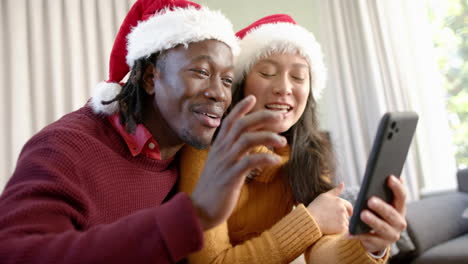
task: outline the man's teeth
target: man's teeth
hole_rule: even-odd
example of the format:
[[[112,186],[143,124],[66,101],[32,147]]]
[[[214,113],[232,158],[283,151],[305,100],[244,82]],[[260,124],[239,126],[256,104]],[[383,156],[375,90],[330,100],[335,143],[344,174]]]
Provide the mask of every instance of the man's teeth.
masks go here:
[[[207,113],[202,113],[205,115],[212,118],[218,118],[216,117],[218,116],[214,115]]]
[[[277,104],[268,104],[270,105],[266,105],[266,108],[270,110],[277,111],[286,112],[290,110],[291,108],[291,107],[287,105]]]

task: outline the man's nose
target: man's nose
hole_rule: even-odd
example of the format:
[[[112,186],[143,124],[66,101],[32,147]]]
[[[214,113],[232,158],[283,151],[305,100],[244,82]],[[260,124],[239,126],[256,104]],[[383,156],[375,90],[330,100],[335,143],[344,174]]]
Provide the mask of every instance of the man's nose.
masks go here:
[[[216,76],[215,78],[215,76],[210,79],[209,86],[205,89],[204,94],[204,96],[214,101],[218,102],[222,102],[226,101],[228,96],[227,93],[229,92],[230,94],[231,90],[224,87],[223,80],[220,78]]]

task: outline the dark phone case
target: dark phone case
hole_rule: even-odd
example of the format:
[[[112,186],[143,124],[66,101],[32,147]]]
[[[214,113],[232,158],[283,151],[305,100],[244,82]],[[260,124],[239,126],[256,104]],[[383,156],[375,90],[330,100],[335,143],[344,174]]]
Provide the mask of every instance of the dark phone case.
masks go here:
[[[371,228],[360,219],[360,214],[363,209],[368,209],[367,204],[367,200],[373,196],[378,196],[390,204],[393,200],[393,193],[387,185],[387,176],[391,175],[400,176],[418,121],[418,115],[413,112],[389,112],[384,115],[381,120],[378,129],[367,164],[363,181],[362,180],[361,188],[354,206],[354,211],[350,221],[349,232],[352,234],[358,234],[370,232]]]

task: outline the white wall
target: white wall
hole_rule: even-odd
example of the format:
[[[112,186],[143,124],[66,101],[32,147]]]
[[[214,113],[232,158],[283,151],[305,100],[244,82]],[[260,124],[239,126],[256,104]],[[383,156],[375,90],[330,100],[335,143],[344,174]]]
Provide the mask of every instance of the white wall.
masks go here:
[[[311,15],[312,5],[312,1],[306,0],[275,1],[259,0],[251,1],[253,0],[238,0],[234,1],[220,0],[202,0],[200,1],[195,1],[212,9],[219,9],[231,20],[236,30],[238,30],[250,24],[260,18],[271,14],[284,13],[290,15],[295,19],[297,23],[309,29],[312,29],[313,20]]]

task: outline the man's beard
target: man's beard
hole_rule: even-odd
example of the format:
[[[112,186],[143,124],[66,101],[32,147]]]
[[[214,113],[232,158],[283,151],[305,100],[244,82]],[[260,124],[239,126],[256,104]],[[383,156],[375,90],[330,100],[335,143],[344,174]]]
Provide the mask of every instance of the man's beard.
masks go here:
[[[197,149],[204,149],[208,148],[211,144],[211,139],[210,142],[203,142],[203,140],[199,138],[198,138],[189,132],[188,130],[184,129],[180,137],[182,141],[191,146]]]

